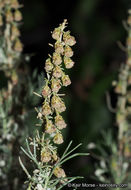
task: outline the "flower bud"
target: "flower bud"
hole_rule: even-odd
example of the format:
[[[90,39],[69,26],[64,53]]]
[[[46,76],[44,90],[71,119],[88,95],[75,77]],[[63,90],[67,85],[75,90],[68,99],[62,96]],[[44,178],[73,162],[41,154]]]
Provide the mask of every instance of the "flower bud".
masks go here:
[[[66,68],[69,69],[73,67],[74,66],[74,62],[72,61],[73,60],[68,57],[65,57],[64,55],[64,63]]]
[[[51,91],[51,90],[47,84],[43,89],[42,92],[42,94],[44,98],[50,95]]]
[[[20,11],[18,10],[17,9],[14,13],[14,20],[18,22],[22,20],[22,15]]]
[[[43,116],[41,112],[39,112],[37,116],[38,119],[42,120],[42,116]]]
[[[119,112],[117,112],[116,119],[118,125],[121,123],[125,120],[125,115],[123,113]]]
[[[4,6],[4,2],[2,1],[0,1],[0,8],[1,10]]]
[[[46,72],[52,71],[53,67],[53,63],[52,65],[51,60],[52,59],[48,58],[45,63],[45,68]]]
[[[53,141],[55,144],[62,144],[64,142],[63,139],[63,138],[62,134],[58,133],[54,136]]]
[[[128,65],[131,66],[131,57],[128,57],[127,62]]]
[[[65,55],[67,57],[72,57],[73,56],[73,52],[70,46],[65,46],[64,56]]]
[[[51,100],[51,104],[54,109],[55,109],[60,113],[65,111],[66,109],[64,102],[62,101],[60,97],[56,96],[53,96]]]
[[[53,76],[56,78],[60,78],[62,75],[62,71],[60,67],[58,66],[56,66],[53,70]]]
[[[58,92],[60,89],[61,88],[60,81],[59,79],[52,78],[51,83],[51,88],[53,92],[58,93]]]
[[[47,122],[45,128],[45,132],[50,134],[54,133],[56,129],[55,128],[51,120],[47,120]]]
[[[53,32],[52,33],[52,38],[56,40],[59,40],[61,35],[61,29],[59,28],[55,28]]]
[[[63,86],[67,86],[71,84],[71,81],[68,75],[64,75],[63,74],[62,79]]]
[[[14,40],[15,38],[20,36],[20,32],[18,28],[14,25],[12,25],[11,32],[12,36],[14,36]]]
[[[48,102],[45,102],[42,107],[42,114],[46,116],[51,114],[52,113],[51,108]]]
[[[129,75],[128,80],[128,85],[131,85],[131,75]]]
[[[66,45],[72,46],[75,45],[76,41],[74,37],[70,35],[70,32],[68,31],[64,33],[63,38],[64,41]]]
[[[11,76],[11,78],[13,85],[16,85],[18,82],[18,76],[16,72],[14,71]]]
[[[17,9],[18,7],[19,9],[19,4],[17,0],[11,0],[11,8]]]
[[[54,160],[55,161],[59,160],[58,159],[57,152],[55,150],[52,155],[52,157]]]
[[[14,50],[18,52],[21,52],[23,50],[23,46],[20,40],[18,39],[17,39],[14,45]]]
[[[13,16],[11,10],[8,9],[6,13],[6,21],[9,22],[13,22],[14,18],[13,20]]]
[[[62,130],[60,129],[66,128],[67,125],[66,124],[63,118],[61,117],[63,116],[57,115],[55,118],[55,124],[58,128],[58,129]]]
[[[46,150],[42,150],[41,153],[41,161],[45,163],[45,162],[49,162],[51,159],[51,153],[50,152]]]
[[[0,27],[3,26],[3,19],[1,14],[0,17]]]
[[[124,148],[124,156],[126,157],[130,157],[131,155],[130,147],[129,144],[126,144]]]
[[[131,92],[128,92],[127,96],[127,100],[130,105],[131,103]]]
[[[59,54],[63,54],[64,50],[62,43],[58,42],[56,42],[55,45],[55,52]]]
[[[63,176],[63,178],[67,176],[66,175],[63,169],[59,167],[57,167],[53,170],[55,171],[53,172],[56,177],[58,178],[62,178]]]
[[[62,63],[62,59],[60,54],[55,52],[54,54],[53,52],[53,63],[56,65],[60,65]]]
[[[4,0],[5,5],[6,4],[10,4],[10,0]]]
[[[131,16],[129,16],[127,22],[130,26],[131,24]]]
[[[115,92],[119,94],[122,93],[122,86],[121,82],[119,82],[116,87],[115,90]]]
[[[131,47],[131,37],[128,37],[127,40],[127,46]]]

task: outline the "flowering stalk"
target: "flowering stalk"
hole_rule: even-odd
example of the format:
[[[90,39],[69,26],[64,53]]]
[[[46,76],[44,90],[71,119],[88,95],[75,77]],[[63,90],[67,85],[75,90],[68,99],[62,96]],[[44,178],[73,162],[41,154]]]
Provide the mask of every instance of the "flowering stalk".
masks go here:
[[[18,2],[17,0],[1,0],[0,3],[0,30],[1,30],[0,34],[0,38],[2,42],[1,46],[0,65],[0,69],[3,70],[7,70],[13,68],[17,63],[23,48],[23,46],[19,38],[20,36],[20,32],[18,28],[19,25],[22,19],[22,15],[19,9],[21,6]]]
[[[130,121],[131,111],[131,95],[130,91],[131,79],[131,10],[129,10],[129,15],[127,23],[128,30],[127,47],[127,59],[126,63],[121,66],[118,78],[118,81],[113,83],[115,86],[115,93],[117,93],[118,97],[116,111],[116,122],[118,127],[117,140],[117,142],[114,138],[114,136],[112,132],[104,133],[103,138],[104,136],[104,145],[99,149],[101,153],[101,157],[94,155],[97,157],[101,160],[100,165],[95,172],[95,174],[99,180],[105,183],[117,184],[117,190],[120,190],[119,185],[122,184],[128,185],[124,187],[131,189],[131,174],[130,169],[131,165],[129,159],[131,156],[131,140],[130,136],[131,132],[131,125]],[[108,148],[108,153],[107,150],[107,146]]]
[[[0,71],[4,73],[8,84],[7,87],[2,88],[0,92],[0,188],[4,189],[8,189],[10,182],[13,189],[16,186],[15,180],[19,180],[16,177],[14,180],[13,176],[9,177],[10,176],[10,172],[13,168],[11,167],[15,164],[13,156],[15,157],[14,153],[14,144],[16,140],[19,135],[18,128],[18,120],[19,114],[16,115],[15,110],[18,105],[16,106],[17,99],[19,95],[18,92],[18,73],[17,68],[20,62],[20,58],[23,46],[19,38],[20,36],[19,25],[22,19],[21,11],[19,11],[20,5],[17,0],[1,0],[0,3]],[[15,96],[13,95],[15,91]],[[15,182],[15,186],[14,185]]]
[[[67,69],[69,69],[73,67],[74,63],[71,58],[73,56],[73,52],[70,46],[72,46],[76,43],[74,37],[70,35],[69,31],[65,32],[64,30],[66,26],[67,21],[65,19],[64,22],[57,28],[53,31],[52,36],[56,41],[54,46],[55,50],[52,56],[49,56],[45,63],[45,69],[47,73],[46,85],[44,86],[42,91],[42,95],[44,98],[43,106],[42,107],[42,111],[38,113],[38,117],[41,114],[43,121],[45,125],[45,133],[49,134],[51,139],[53,136],[53,139],[54,143],[59,144],[63,143],[63,137],[61,131],[62,129],[66,127],[66,123],[61,115],[62,111],[63,113],[66,109],[66,107],[62,98],[61,99],[62,94],[58,94],[62,86],[67,86],[71,84],[71,81],[68,75],[66,75],[62,67],[63,63]]]
[[[33,139],[31,139],[30,146],[29,145],[28,141],[26,142],[28,151],[22,148],[23,152],[33,161],[36,167],[33,172],[33,176],[31,176],[25,167],[20,158],[20,163],[28,177],[28,190],[34,189],[37,190],[49,190],[61,189],[65,185],[71,181],[78,177],[67,177],[61,165],[66,161],[76,156],[82,155],[86,155],[88,154],[75,153],[77,154],[70,155],[75,149],[79,147],[79,145],[72,150],[68,151],[72,143],[70,143],[62,156],[60,158],[57,152],[57,145],[63,143],[63,136],[61,130],[65,128],[66,124],[61,114],[63,112],[67,109],[62,98],[63,94],[60,93],[60,89],[64,86],[67,86],[71,84],[71,81],[69,77],[64,71],[63,66],[67,69],[73,68],[74,63],[71,58],[73,55],[73,51],[71,47],[76,43],[75,38],[70,35],[70,31],[65,31],[66,26],[67,24],[67,20],[64,21],[59,27],[54,29],[52,33],[52,38],[56,40],[55,44],[50,46],[54,46],[54,52],[52,56],[50,54],[45,63],[45,69],[47,74],[47,78],[45,80],[45,84],[42,90],[40,97],[45,98],[39,111],[36,107],[36,110],[38,113],[37,117],[40,121],[41,124],[44,129],[42,135],[37,134],[37,136]],[[30,147],[33,146],[33,150],[32,152]]]

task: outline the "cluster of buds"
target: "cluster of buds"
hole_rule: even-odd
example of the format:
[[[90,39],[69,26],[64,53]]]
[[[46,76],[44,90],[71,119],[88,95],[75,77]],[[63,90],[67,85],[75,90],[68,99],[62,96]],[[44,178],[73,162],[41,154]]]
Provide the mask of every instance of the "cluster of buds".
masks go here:
[[[3,52],[5,52],[5,57],[7,57],[6,64],[7,68],[12,68],[15,61],[19,56],[23,49],[23,46],[19,38],[20,36],[20,32],[18,28],[19,25],[22,20],[22,15],[19,9],[21,6],[18,1],[19,0],[1,0],[0,3],[0,24],[1,34],[3,38],[4,36],[4,43],[6,43],[2,46],[6,48],[5,49]],[[2,24],[5,22],[7,24]],[[6,60],[2,61],[4,63],[5,61]]]
[[[54,45],[54,52],[51,57],[49,54],[49,58],[45,61],[45,68],[47,75],[46,83],[45,84],[42,90],[42,95],[44,98],[44,100],[42,108],[42,112],[41,112],[45,126],[45,133],[48,133],[52,138],[53,136],[53,141],[55,144],[59,144],[63,143],[63,137],[61,131],[63,129],[67,126],[61,114],[63,112],[67,109],[64,102],[61,98],[62,94],[58,94],[62,86],[67,86],[71,84],[71,80],[67,74],[66,75],[62,66],[63,65],[65,65],[65,68],[68,69],[72,68],[74,66],[74,62],[71,58],[73,55],[73,51],[71,47],[72,46],[76,43],[75,39],[74,37],[70,35],[70,31],[65,31],[67,20],[64,20],[64,21],[59,27],[54,29],[52,33],[52,38],[56,41]],[[49,154],[47,155],[48,159],[50,158]]]
[[[51,142],[47,140],[44,140],[44,143],[42,143],[41,154],[41,161],[43,164],[46,163],[51,162],[52,163],[58,161],[59,158],[57,154],[57,149],[49,143]]]

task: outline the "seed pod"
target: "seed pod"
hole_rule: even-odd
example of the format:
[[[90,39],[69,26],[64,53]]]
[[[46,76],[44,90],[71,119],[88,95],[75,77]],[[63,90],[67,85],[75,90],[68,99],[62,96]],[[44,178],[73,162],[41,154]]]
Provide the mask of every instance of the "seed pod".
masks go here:
[[[58,133],[54,136],[53,141],[55,144],[62,144],[64,142],[63,139],[63,138],[62,134]]]
[[[70,46],[65,46],[64,56],[65,55],[67,57],[72,57],[73,56],[73,52]]]
[[[46,116],[51,114],[52,113],[51,108],[48,102],[45,102],[42,107],[42,114]]]
[[[22,52],[23,48],[23,45],[19,39],[17,39],[14,45],[14,50],[18,52]]]
[[[20,11],[18,10],[17,9],[14,13],[14,20],[18,22],[22,20],[22,15]]]
[[[45,163],[50,161],[51,159],[51,153],[50,152],[46,150],[42,150],[41,153],[41,161]]]
[[[59,40],[61,35],[61,31],[60,26],[59,28],[55,28],[55,29],[52,33],[52,38],[56,40]]]
[[[45,132],[49,134],[50,134],[54,133],[56,129],[55,128],[51,120],[48,120],[45,127]]]
[[[72,46],[75,45],[76,41],[74,37],[70,35],[70,32],[68,31],[64,33],[63,38],[64,41],[66,45]]]
[[[63,74],[62,79],[63,86],[67,86],[71,84],[71,81],[68,75],[64,75]]]
[[[60,129],[66,128],[67,125],[66,124],[62,116],[58,115],[55,117],[55,124],[58,128],[58,129],[62,130]]]
[[[52,78],[51,83],[51,88],[53,92],[58,93],[58,92],[60,89],[61,88],[60,81],[59,79]]]
[[[55,45],[55,52],[59,54],[63,54],[64,50],[62,43],[58,42],[56,42]]]
[[[43,89],[42,92],[43,97],[46,97],[50,95],[51,91],[51,90],[47,84]]]
[[[53,70],[53,76],[56,78],[60,78],[62,75],[62,71],[60,67],[58,66],[56,66]]]
[[[63,169],[59,167],[57,167],[53,170],[55,171],[53,172],[56,177],[58,178],[62,178],[63,176],[63,178],[67,176],[66,175]]]
[[[74,66],[74,62],[72,61],[73,60],[68,57],[65,57],[64,55],[64,63],[66,68],[69,69],[73,67]]]
[[[55,52],[54,54],[53,52],[53,63],[56,65],[60,65],[62,63],[62,59],[60,54]]]
[[[51,60],[52,59],[48,58],[45,63],[45,68],[46,72],[48,72],[52,71],[53,67],[53,63],[52,65]]]

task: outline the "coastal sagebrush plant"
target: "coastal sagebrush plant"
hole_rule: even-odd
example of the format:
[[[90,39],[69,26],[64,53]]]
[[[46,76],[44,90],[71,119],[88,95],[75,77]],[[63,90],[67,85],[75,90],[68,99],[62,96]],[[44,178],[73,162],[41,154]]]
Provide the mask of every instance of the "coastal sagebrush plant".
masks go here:
[[[121,65],[120,72],[119,71],[118,81],[114,81],[113,84],[115,87],[115,93],[118,95],[116,109],[115,108],[116,117],[116,121],[118,129],[117,131],[115,128],[115,132],[117,132],[117,136],[113,131],[111,131],[107,133],[103,132],[103,141],[102,145],[96,146],[97,150],[99,150],[101,154],[100,155],[96,155],[100,160],[100,165],[98,165],[96,171],[95,170],[95,175],[101,182],[106,183],[116,184],[118,185],[117,190],[119,190],[122,186],[120,188],[119,185],[123,183],[123,188],[124,187],[129,190],[131,189],[131,170],[130,172],[131,164],[131,160],[130,162],[131,154],[131,100],[131,89],[130,91],[131,85],[131,10],[129,10],[129,16],[126,24],[126,28],[128,32],[128,35],[125,49],[127,54],[127,59],[125,63]],[[109,187],[109,189],[113,189],[111,188]]]
[[[10,182],[12,177],[9,177],[9,173],[12,166],[12,162],[13,158],[12,155],[13,149],[13,145],[18,134],[18,122],[17,122],[15,114],[12,113],[14,109],[15,105],[13,94],[13,91],[16,87],[18,83],[18,76],[16,71],[16,67],[19,65],[20,61],[21,54],[23,47],[23,46],[19,38],[20,37],[19,24],[20,24],[22,19],[22,15],[19,9],[21,6],[18,2],[17,0],[1,0],[0,3],[0,70],[1,74],[3,72],[5,76],[7,82],[7,86],[0,89],[0,188],[4,188],[4,189],[8,188]],[[13,185],[13,181],[12,179],[12,183]]]
[[[36,137],[30,139],[30,141],[26,140],[27,150],[22,148],[23,151],[29,158],[34,164],[34,169],[32,173],[28,171],[22,162],[20,158],[19,159],[20,163],[28,178],[26,182],[28,185],[28,190],[55,190],[62,189],[62,187],[79,177],[67,177],[67,176],[62,166],[63,163],[72,158],[77,156],[84,155],[89,155],[86,153],[78,153],[70,154],[75,150],[81,145],[79,145],[74,148],[70,150],[71,141],[61,157],[57,153],[58,145],[64,142],[62,131],[67,126],[63,118],[62,114],[66,109],[66,107],[63,98],[64,94],[61,94],[60,89],[67,86],[71,84],[71,81],[69,77],[65,72],[65,69],[69,69],[74,66],[74,62],[71,58],[73,55],[73,51],[71,47],[76,43],[75,38],[70,35],[70,31],[65,31],[67,20],[65,20],[62,24],[52,32],[52,38],[56,41],[54,45],[49,44],[54,48],[54,53],[48,57],[45,63],[45,69],[46,73],[45,84],[41,90],[41,94],[35,93],[38,96],[43,100],[42,106],[40,108],[36,108],[37,113],[38,113],[37,117],[39,121],[38,127],[40,125],[42,129],[43,133],[37,132]]]
[[[22,20],[22,15],[19,9],[22,7],[17,0],[0,0],[0,77],[3,76],[5,83],[2,82],[3,80],[1,80],[0,85],[0,189],[8,190],[9,189],[22,189],[20,185],[21,179],[24,176],[15,174],[16,168],[20,168],[18,160],[19,149],[17,147],[18,144],[23,144],[24,137],[28,132],[27,127],[27,122],[29,114],[32,110],[30,103],[32,100],[32,92],[36,87],[35,83],[32,84],[32,79],[28,71],[26,58],[30,57],[22,54],[23,46],[20,39],[21,34],[19,28],[21,24]],[[37,103],[33,101],[34,105]],[[30,126],[32,122],[30,119]],[[20,171],[18,169],[17,174]]]

